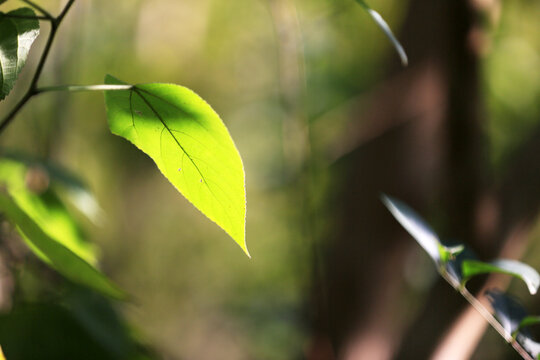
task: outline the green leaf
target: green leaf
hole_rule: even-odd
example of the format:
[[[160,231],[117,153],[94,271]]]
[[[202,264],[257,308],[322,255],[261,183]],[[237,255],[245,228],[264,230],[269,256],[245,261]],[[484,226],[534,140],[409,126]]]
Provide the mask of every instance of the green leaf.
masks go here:
[[[525,327],[527,327],[540,324],[540,316],[525,316],[527,317],[523,318],[519,324],[517,331]]]
[[[374,10],[363,0],[356,0],[356,2],[360,4],[363,9],[369,14],[376,23],[382,30],[391,42],[398,54],[400,58],[401,62],[403,66],[408,66],[408,58],[405,51],[402,46],[393,33],[389,26],[379,13]]]
[[[69,279],[75,282],[82,284],[111,297],[120,299],[125,297],[124,293],[104,275],[87,262],[63,245],[49,237],[8,195],[0,192],[0,207],[7,217],[17,225],[20,232],[25,235],[28,242],[36,249],[46,257],[46,261],[55,269]]]
[[[39,34],[39,20],[28,18],[37,16],[31,8],[20,8],[9,12],[4,17],[0,12],[0,100],[4,99],[13,87],[15,82],[25,63],[32,44]]]
[[[64,195],[69,202],[83,214],[91,220],[94,224],[98,225],[102,223],[104,218],[104,212],[94,195],[83,181],[75,175],[66,169],[61,167],[56,164],[23,154],[3,149],[0,152],[2,158],[23,164],[28,168],[42,169],[50,179],[50,185],[62,195]]]
[[[528,265],[514,260],[502,259],[487,263],[476,260],[464,260],[462,263],[463,284],[475,275],[489,273],[501,273],[510,275],[518,278],[524,281],[526,284],[530,293],[535,295],[540,285],[540,276],[537,271]]]
[[[89,263],[96,264],[97,260],[95,247],[85,239],[80,228],[53,189],[49,185],[49,174],[45,167],[34,165],[28,166],[21,162],[4,158],[0,160],[0,183],[6,190],[18,207],[38,225],[48,236],[64,246]],[[47,261],[46,255],[36,252],[43,260]],[[32,251],[36,249],[31,246]]]
[[[245,240],[245,224],[246,202],[243,165],[239,154],[227,129],[215,111],[201,98],[191,90],[177,85],[153,83],[137,85],[128,90],[105,91],[105,96],[109,125],[111,132],[128,140],[152,158],[162,173],[194,206],[228,233],[245,252],[249,256]],[[105,80],[106,84],[124,84],[111,76],[107,76]]]

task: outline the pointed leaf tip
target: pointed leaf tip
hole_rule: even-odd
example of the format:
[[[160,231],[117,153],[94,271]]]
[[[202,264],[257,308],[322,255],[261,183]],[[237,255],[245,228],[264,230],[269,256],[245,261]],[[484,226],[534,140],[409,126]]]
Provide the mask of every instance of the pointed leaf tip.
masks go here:
[[[444,248],[434,231],[431,228],[420,216],[409,207],[400,201],[383,194],[381,197],[382,201],[391,213],[396,219],[430,256],[437,265],[441,260],[441,253],[440,249]]]
[[[396,38],[388,24],[377,11],[373,10],[364,0],[356,0],[360,5],[372,18],[379,27],[384,33],[390,41],[398,54],[400,58],[401,62],[404,67],[408,66],[408,58],[406,53],[403,47],[400,42]]]
[[[184,87],[172,84],[151,83],[135,85],[132,89],[112,91],[105,91],[106,108],[111,132],[128,140],[153,159],[159,169],[175,188],[199,210],[228,233],[249,257],[245,239],[246,199],[244,169],[240,155],[227,129],[217,113],[200,97],[192,91]],[[123,84],[109,74],[105,79],[106,84]]]

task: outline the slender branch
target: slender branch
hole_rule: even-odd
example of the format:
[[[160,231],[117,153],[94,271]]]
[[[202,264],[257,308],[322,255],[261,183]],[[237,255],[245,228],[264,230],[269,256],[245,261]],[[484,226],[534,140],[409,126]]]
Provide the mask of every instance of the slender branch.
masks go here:
[[[133,89],[134,85],[128,85],[106,84],[101,84],[97,85],[62,85],[56,86],[40,87],[35,90],[35,95],[46,92],[63,91],[73,92],[88,91],[100,91],[123,90],[129,90]]]
[[[51,21],[54,21],[55,18],[47,11],[39,5],[30,0],[20,0],[23,2],[29,5],[35,9],[39,12],[44,15],[45,18]]]
[[[58,26],[61,22],[70,9],[73,4],[74,4],[75,0],[69,0],[67,4],[65,6],[60,14],[55,20],[56,25]]]
[[[35,8],[47,17],[51,19],[51,30],[48,37],[47,42],[39,60],[36,70],[27,91],[23,97],[0,123],[0,134],[4,131],[7,126],[12,122],[16,115],[22,108],[33,96],[37,94],[37,84],[42,73],[45,63],[47,59],[59,26],[67,13],[75,1],[76,0],[69,0],[58,17],[55,18],[37,4],[35,4],[30,0],[21,0]]]
[[[31,98],[34,95],[30,92],[27,92],[25,95],[14,107],[3,120],[0,124],[0,132],[1,134],[4,130],[14,118],[15,116],[22,108]]]
[[[532,356],[513,338],[511,334],[507,334],[502,325],[484,305],[453,277],[444,270],[439,270],[440,275],[457,291],[466,299],[469,303],[500,335],[506,342],[510,344],[521,357],[526,360],[534,360]]]

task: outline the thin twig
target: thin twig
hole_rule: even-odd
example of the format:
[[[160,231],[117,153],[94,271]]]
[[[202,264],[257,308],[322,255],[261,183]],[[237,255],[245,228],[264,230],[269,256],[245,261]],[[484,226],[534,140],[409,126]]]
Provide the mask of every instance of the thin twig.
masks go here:
[[[453,277],[445,271],[439,271],[440,275],[457,291],[461,294],[478,313],[503,337],[506,342],[510,344],[521,357],[526,360],[535,360],[511,335],[506,332],[501,324],[486,307],[463,286]]]
[[[51,30],[48,37],[47,42],[39,60],[36,70],[27,91],[23,97],[0,123],[0,134],[4,131],[7,126],[12,122],[16,115],[22,108],[33,96],[37,94],[37,84],[41,75],[59,26],[67,13],[75,1],[76,0],[69,0],[58,17],[54,18],[46,11],[29,0],[21,0],[35,8],[43,14],[51,19]]]

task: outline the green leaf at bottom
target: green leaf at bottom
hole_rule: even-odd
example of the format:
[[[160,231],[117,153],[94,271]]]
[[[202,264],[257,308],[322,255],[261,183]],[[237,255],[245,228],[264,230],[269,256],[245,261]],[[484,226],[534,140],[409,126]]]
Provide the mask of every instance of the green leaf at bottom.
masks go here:
[[[243,165],[239,154],[227,129],[218,115],[205,101],[192,91],[184,87],[172,84],[153,83],[137,85],[128,90],[105,91],[105,96],[109,126],[113,134],[120,136],[128,140],[152,158],[162,173],[194,206],[228,233],[249,256],[245,240],[245,226],[246,202]],[[118,80],[108,75],[104,81],[108,84],[123,84]]]
[[[0,207],[3,213],[18,226],[21,233],[25,236],[25,240],[37,251],[41,254],[43,259],[59,272],[72,281],[83,284],[114,298],[125,298],[124,293],[106,277],[91,265],[66,247],[50,237],[6,194],[0,192]]]

